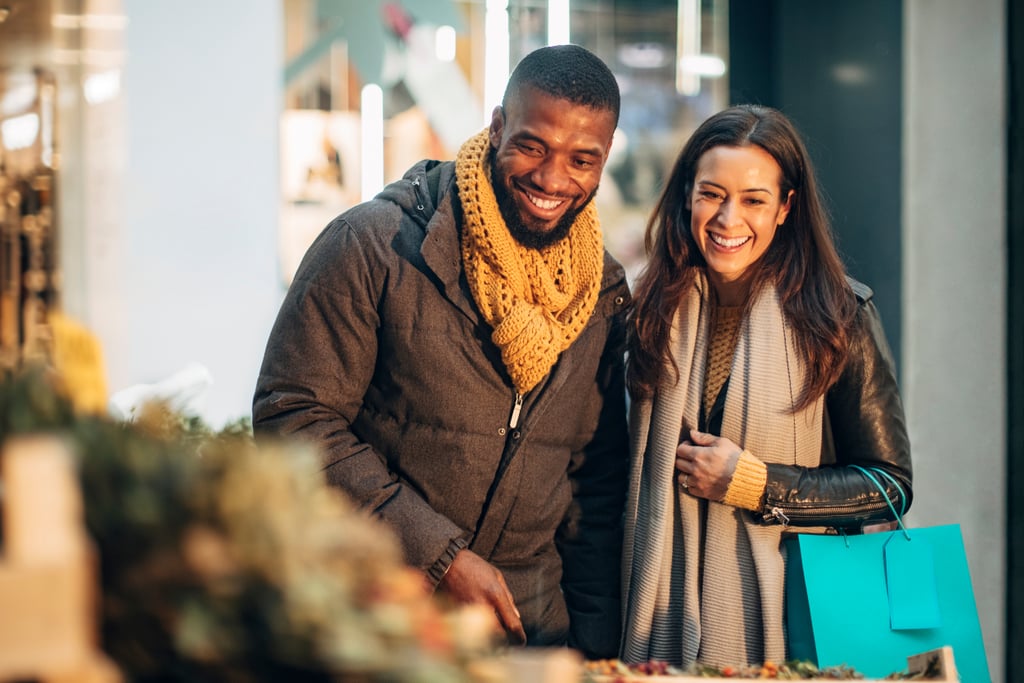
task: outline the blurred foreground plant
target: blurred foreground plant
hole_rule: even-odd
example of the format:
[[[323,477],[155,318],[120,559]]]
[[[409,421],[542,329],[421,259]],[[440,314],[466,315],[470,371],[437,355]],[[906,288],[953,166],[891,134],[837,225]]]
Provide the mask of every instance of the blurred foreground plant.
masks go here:
[[[490,649],[495,633],[492,615],[448,612],[433,600],[421,575],[403,564],[397,541],[385,526],[353,508],[339,492],[324,485],[315,452],[291,442],[257,446],[245,420],[213,432],[195,418],[182,418],[157,405],[150,406],[132,423],[120,423],[104,416],[79,414],[40,370],[4,374],[0,392],[0,443],[16,433],[45,432],[64,436],[75,454],[85,503],[86,527],[99,550],[103,648],[131,681],[377,681],[423,683],[472,680],[467,663]]]

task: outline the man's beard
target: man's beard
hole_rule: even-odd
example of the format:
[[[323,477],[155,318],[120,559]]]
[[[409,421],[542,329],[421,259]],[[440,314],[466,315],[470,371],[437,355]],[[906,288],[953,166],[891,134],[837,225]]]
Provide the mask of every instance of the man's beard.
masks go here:
[[[553,229],[546,231],[533,231],[522,221],[519,209],[501,178],[498,177],[494,159],[494,151],[492,147],[491,154],[491,182],[500,212],[511,235],[521,245],[538,251],[560,242],[567,236],[577,216],[593,199],[597,191],[597,187],[580,207],[567,210]]]

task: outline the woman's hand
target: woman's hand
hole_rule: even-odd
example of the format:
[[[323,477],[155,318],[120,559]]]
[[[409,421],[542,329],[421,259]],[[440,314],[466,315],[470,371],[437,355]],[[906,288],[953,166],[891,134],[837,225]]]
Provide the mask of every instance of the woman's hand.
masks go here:
[[[676,467],[679,472],[679,483],[692,495],[715,501],[719,501],[723,499],[734,474],[742,449],[728,438],[716,436],[690,429],[690,440],[683,441],[676,449]]]

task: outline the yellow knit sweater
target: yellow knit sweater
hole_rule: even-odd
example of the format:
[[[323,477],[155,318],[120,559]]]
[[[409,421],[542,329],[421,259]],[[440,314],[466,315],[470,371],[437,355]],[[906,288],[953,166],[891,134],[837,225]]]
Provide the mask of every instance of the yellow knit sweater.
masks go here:
[[[704,413],[708,415],[717,397],[729,375],[743,313],[743,306],[719,307],[716,311],[715,323],[708,349],[707,367],[703,395]],[[721,503],[754,511],[760,510],[767,481],[767,466],[748,451],[742,450],[728,488]]]

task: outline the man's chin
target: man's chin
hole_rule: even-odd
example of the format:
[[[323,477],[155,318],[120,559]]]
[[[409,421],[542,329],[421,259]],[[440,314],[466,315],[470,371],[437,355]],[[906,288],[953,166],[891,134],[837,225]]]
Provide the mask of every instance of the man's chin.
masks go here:
[[[528,221],[521,218],[517,225],[519,230],[533,235],[539,239],[544,239],[545,236],[558,231],[561,226],[561,222],[539,223],[536,221]]]
[[[571,228],[575,215],[568,219],[564,218],[553,226],[543,226],[529,225],[521,221],[511,223],[507,222],[507,226],[514,239],[520,244],[526,247],[536,249],[543,249],[559,242],[567,236]]]
[[[561,225],[566,219],[566,213],[553,220],[543,220],[531,213],[519,208],[516,214],[518,219],[515,223],[520,231],[527,232],[541,238],[545,235],[558,230]],[[567,213],[575,213],[571,211]]]

